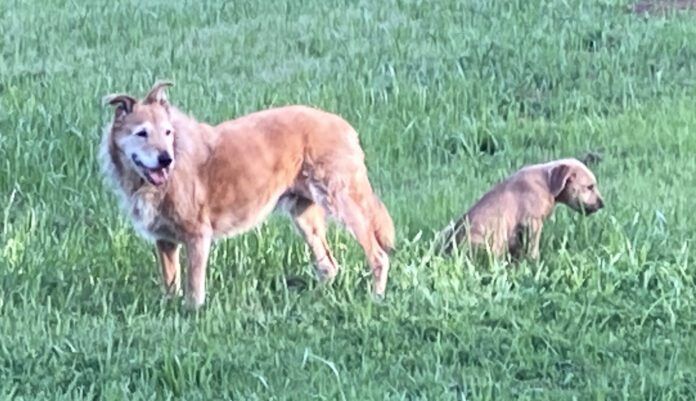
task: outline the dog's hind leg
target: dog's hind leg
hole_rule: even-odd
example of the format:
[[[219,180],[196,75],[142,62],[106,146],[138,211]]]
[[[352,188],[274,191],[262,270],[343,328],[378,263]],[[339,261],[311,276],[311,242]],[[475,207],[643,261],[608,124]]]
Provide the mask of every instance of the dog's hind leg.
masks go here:
[[[373,295],[378,299],[384,298],[387,283],[389,268],[389,260],[388,249],[384,249],[378,237],[378,232],[374,224],[377,211],[374,196],[368,183],[368,191],[361,191],[365,186],[346,189],[333,194],[334,202],[334,212],[339,219],[351,232],[364,250],[373,275]]]
[[[326,240],[326,213],[323,207],[306,198],[295,196],[291,201],[287,208],[296,226],[309,246],[314,256],[317,276],[321,282],[329,282],[334,279],[338,271],[338,266],[333,256]]]
[[[180,279],[179,250],[180,246],[178,244],[166,241],[158,240],[156,243],[158,258],[160,263],[163,288],[166,297],[175,297],[180,295]]]

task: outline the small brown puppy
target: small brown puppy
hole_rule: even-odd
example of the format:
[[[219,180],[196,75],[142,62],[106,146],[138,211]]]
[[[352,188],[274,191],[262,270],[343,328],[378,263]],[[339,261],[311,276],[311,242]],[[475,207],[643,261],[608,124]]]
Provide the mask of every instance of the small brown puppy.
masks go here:
[[[449,253],[464,241],[475,247],[486,247],[493,255],[502,256],[506,251],[516,258],[525,252],[530,259],[539,258],[539,245],[543,222],[552,212],[557,202],[565,204],[574,210],[587,215],[594,213],[605,205],[597,186],[597,181],[593,173],[579,160],[569,158],[536,165],[525,166],[489,191],[463,216],[455,223],[450,225],[443,233],[445,252]]]

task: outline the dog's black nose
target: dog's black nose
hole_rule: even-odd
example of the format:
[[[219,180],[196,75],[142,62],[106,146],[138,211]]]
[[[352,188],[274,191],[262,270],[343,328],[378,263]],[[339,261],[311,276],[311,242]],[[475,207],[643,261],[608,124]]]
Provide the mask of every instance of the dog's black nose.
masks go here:
[[[161,153],[160,153],[158,157],[158,161],[160,166],[163,167],[167,167],[171,164],[173,160],[169,154],[169,153],[165,151]]]
[[[603,199],[599,198],[598,197],[597,204],[597,209],[600,209],[604,207],[604,204]]]

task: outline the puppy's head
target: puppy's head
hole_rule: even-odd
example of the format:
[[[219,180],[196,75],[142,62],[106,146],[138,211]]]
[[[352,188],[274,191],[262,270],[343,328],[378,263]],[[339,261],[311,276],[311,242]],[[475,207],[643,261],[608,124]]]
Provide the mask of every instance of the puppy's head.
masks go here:
[[[556,201],[565,204],[574,210],[589,215],[599,210],[604,206],[604,202],[597,186],[597,181],[593,173],[582,163],[575,159],[563,159],[551,164],[548,172],[549,188]]]
[[[174,141],[175,135],[174,128],[170,120],[169,105],[163,89],[173,84],[166,82],[157,82],[145,97],[139,101],[128,95],[110,95],[105,98],[105,102],[115,107],[113,120],[111,125],[109,143],[112,158],[118,158],[121,165],[134,171],[152,185],[161,186],[167,182],[169,174],[175,163],[174,156]]]

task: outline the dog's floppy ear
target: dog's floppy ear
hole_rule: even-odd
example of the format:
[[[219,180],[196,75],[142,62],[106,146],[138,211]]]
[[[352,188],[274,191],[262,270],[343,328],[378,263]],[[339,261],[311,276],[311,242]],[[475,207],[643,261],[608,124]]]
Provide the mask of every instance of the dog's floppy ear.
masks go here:
[[[137,101],[136,99],[128,95],[122,94],[114,94],[105,96],[103,102],[115,107],[115,113],[117,118],[123,116],[132,112],[134,106]]]
[[[168,106],[168,102],[166,97],[165,90],[167,88],[173,86],[173,83],[166,81],[157,81],[150,90],[144,99],[144,103],[147,104],[159,103],[163,106]]]
[[[549,176],[549,188],[551,192],[554,197],[558,197],[562,193],[569,181],[573,178],[574,174],[570,165],[564,163],[554,166],[551,170]]]

